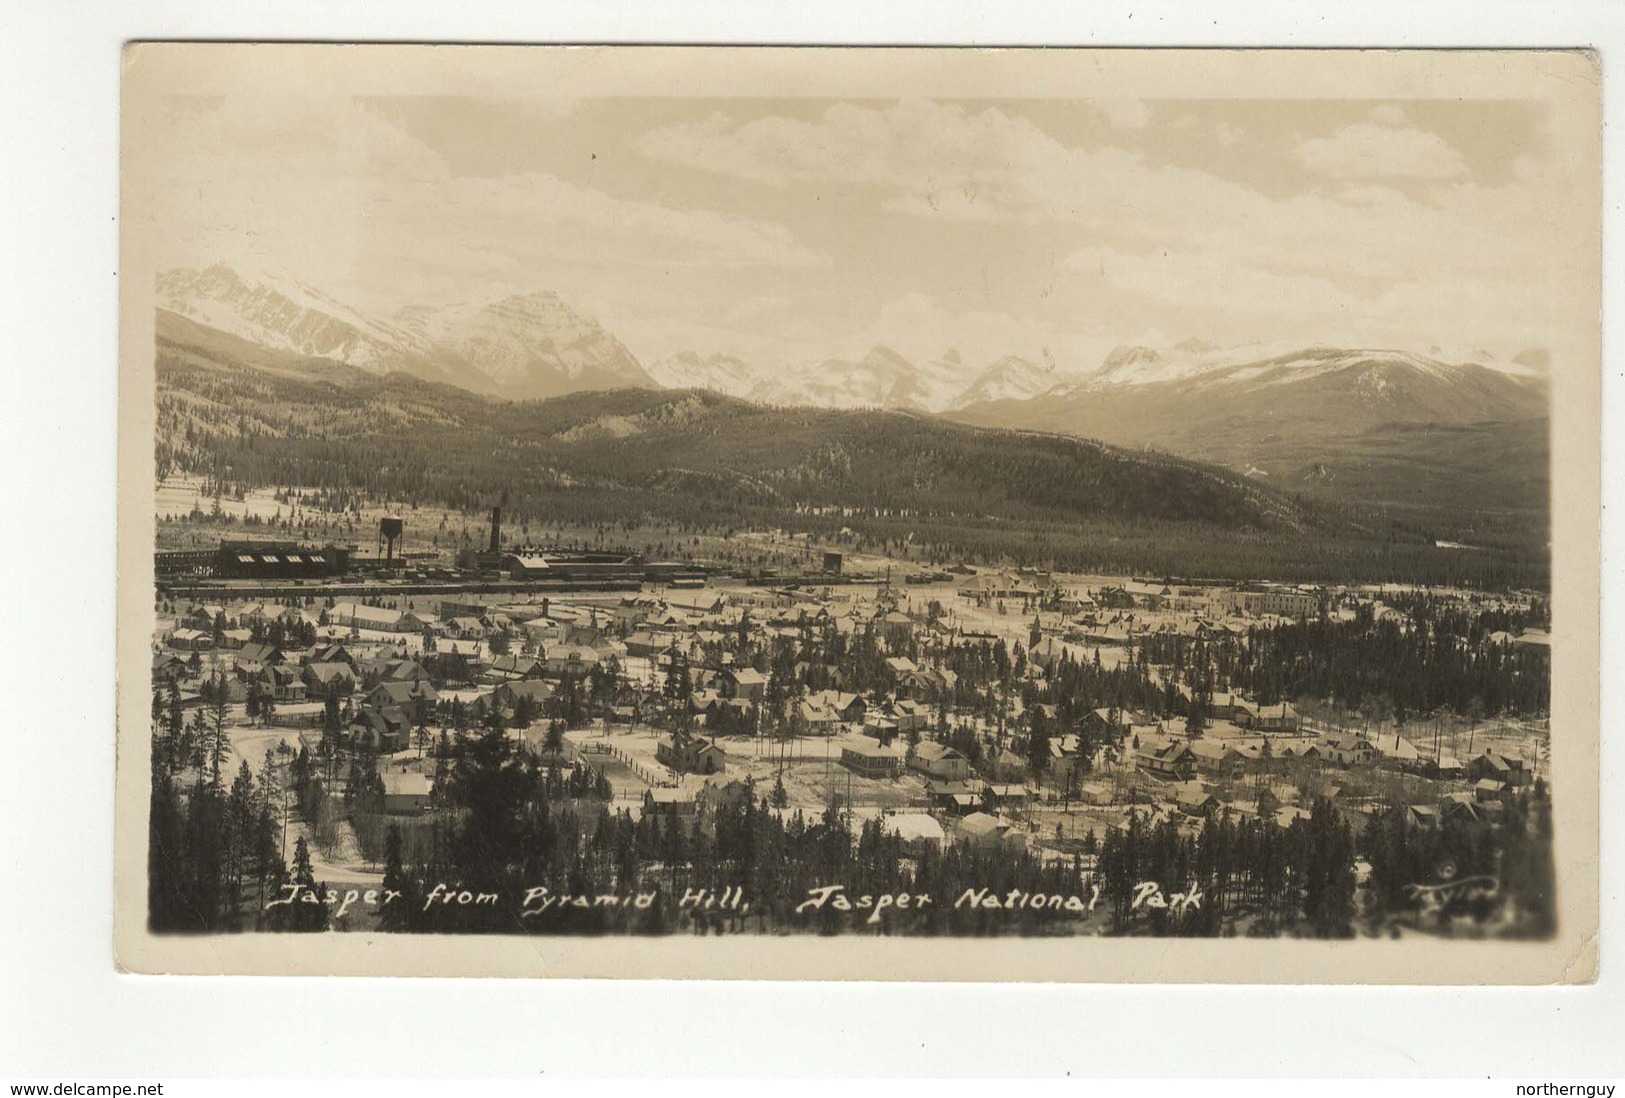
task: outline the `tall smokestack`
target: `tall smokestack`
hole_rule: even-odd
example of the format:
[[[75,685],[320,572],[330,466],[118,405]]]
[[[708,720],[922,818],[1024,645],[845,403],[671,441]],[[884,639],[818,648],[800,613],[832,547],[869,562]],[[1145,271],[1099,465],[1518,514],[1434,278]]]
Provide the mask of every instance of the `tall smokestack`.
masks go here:
[[[493,506],[491,517],[491,530],[489,551],[492,555],[500,552],[501,530],[501,511],[500,506]]]

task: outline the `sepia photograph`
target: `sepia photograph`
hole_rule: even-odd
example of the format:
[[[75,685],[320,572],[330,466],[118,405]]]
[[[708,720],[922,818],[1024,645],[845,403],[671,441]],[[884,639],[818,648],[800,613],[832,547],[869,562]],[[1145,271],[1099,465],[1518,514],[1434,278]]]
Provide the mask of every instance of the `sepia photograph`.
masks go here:
[[[1587,53],[271,45],[153,42],[126,47],[122,90],[117,954],[132,972],[773,977],[831,979],[1543,983],[1593,980],[1598,946],[1601,76]]]

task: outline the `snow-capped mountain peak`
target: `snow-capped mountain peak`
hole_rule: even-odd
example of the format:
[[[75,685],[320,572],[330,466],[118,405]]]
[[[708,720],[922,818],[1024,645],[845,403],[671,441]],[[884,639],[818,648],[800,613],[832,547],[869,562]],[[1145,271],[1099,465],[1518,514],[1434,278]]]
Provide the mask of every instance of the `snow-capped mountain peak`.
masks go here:
[[[406,361],[427,351],[427,344],[408,330],[372,317],[296,279],[270,272],[240,270],[218,263],[202,269],[178,269],[161,273],[156,284],[158,306],[194,321],[259,344],[305,356],[325,358],[378,372],[401,368]]]
[[[684,351],[664,357],[648,366],[647,372],[661,387],[677,389],[693,388],[710,390],[742,398],[756,385],[759,379],[755,371],[744,361],[732,355],[717,353],[704,355],[691,351]]]
[[[1032,398],[1054,387],[1057,382],[1057,372],[1053,364],[1036,364],[1020,356],[1008,355],[999,359],[981,371],[951,403],[950,408],[961,408],[980,403],[1003,400],[1020,400]]]
[[[584,389],[654,385],[630,351],[592,318],[570,306],[551,290],[515,295],[489,303],[406,307],[388,319],[372,316],[294,278],[216,264],[200,270],[172,270],[157,279],[158,306],[193,321],[264,346],[312,358],[324,358],[380,373],[401,370],[483,393],[524,399]]]

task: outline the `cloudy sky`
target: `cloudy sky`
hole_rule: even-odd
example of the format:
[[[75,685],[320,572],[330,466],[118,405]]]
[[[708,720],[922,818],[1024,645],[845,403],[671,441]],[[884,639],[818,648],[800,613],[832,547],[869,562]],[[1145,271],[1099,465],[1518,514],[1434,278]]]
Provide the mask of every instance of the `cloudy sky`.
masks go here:
[[[796,364],[885,342],[911,356],[934,356],[951,346],[977,361],[1012,352],[1086,370],[1118,343],[1321,343],[1512,357],[1531,347],[1564,353],[1563,300],[1573,297],[1586,224],[1563,199],[1574,169],[1551,138],[1549,109],[1536,101],[1436,99],[722,98],[304,94],[284,88],[165,98],[159,122],[142,132],[162,267],[226,262],[296,276],[366,310],[478,300],[549,288],[597,316],[646,361],[680,350],[735,352],[761,365]]]

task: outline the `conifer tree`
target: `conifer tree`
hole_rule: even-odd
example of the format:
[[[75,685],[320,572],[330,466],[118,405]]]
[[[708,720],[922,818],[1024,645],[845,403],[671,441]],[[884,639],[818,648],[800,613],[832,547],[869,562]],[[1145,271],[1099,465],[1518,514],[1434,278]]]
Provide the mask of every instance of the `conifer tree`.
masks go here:
[[[413,918],[420,905],[415,879],[408,873],[403,864],[401,831],[398,823],[391,823],[387,831],[382,884],[389,901],[380,908],[379,915],[381,927],[388,931],[404,931],[412,928]]]
[[[1035,778],[1041,777],[1049,769],[1051,762],[1051,742],[1047,719],[1042,709],[1035,705],[1029,712],[1029,730],[1027,740],[1027,762],[1031,771]]]
[[[325,896],[325,890],[315,879],[308,847],[303,836],[296,841],[290,884],[297,884],[299,888],[294,901],[286,906],[290,912],[285,929],[303,932],[321,931],[327,928],[329,914]]]

